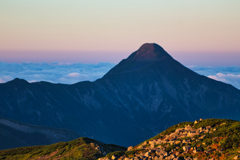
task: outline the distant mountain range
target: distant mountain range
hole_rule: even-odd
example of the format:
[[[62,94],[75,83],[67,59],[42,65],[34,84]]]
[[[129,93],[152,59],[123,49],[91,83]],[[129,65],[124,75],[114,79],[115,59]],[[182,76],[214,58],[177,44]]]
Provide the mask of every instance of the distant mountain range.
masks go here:
[[[70,85],[60,84],[55,84],[44,82],[29,83],[21,79],[17,79],[0,85],[0,116],[21,122],[31,124],[49,127],[66,128],[74,131],[81,135],[99,140],[105,143],[112,143],[124,146],[134,145],[157,134],[168,127],[183,121],[191,121],[201,118],[227,118],[240,120],[240,91],[232,86],[206,77],[198,74],[187,68],[172,58],[163,48],[156,44],[144,44],[135,52],[131,54],[128,58],[123,60],[100,79],[93,82],[86,81]]]

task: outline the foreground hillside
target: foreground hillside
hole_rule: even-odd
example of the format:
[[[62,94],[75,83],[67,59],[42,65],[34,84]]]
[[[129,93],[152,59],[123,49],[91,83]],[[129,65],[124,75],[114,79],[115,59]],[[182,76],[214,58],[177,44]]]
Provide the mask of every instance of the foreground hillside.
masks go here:
[[[88,138],[81,138],[68,142],[61,142],[51,145],[43,146],[25,147],[0,151],[0,159],[4,159],[8,160],[13,159],[77,159],[93,160],[97,159],[102,160],[160,160],[164,159],[173,160],[179,160],[183,159],[192,160],[210,159],[208,160],[221,159],[223,160],[228,159],[240,159],[240,122],[238,121],[223,119],[208,119],[204,120],[200,119],[199,121],[191,122],[183,122],[173,126],[164,131],[152,138],[138,145],[129,147],[126,152],[126,148],[107,144]]]
[[[191,122],[186,122],[180,123],[169,128],[163,132],[152,138],[136,146],[130,146],[126,152],[119,151],[108,154],[105,158],[101,158],[101,160],[105,160],[109,159],[116,160],[152,160],[171,159],[175,160],[184,159],[192,160],[209,159],[213,160],[216,159],[240,159],[240,122],[231,120],[221,119],[208,119],[204,120],[200,119],[199,121]]]
[[[64,129],[60,129],[45,127],[33,125],[26,124],[14,121],[0,117],[0,150],[14,148],[26,146],[41,145],[47,145],[55,143],[62,141],[66,142],[77,138],[81,136],[78,134],[70,130]]]
[[[0,151],[0,159],[12,160],[13,159],[19,159],[23,160],[28,159],[36,160],[41,159],[41,160],[56,159],[80,159],[93,160],[103,156],[110,152],[116,151],[123,151],[127,148],[109,144],[105,144],[101,142],[88,138],[83,137],[85,138],[81,138],[67,142],[60,142],[55,144],[43,146],[23,147],[19,148],[4,150]]]

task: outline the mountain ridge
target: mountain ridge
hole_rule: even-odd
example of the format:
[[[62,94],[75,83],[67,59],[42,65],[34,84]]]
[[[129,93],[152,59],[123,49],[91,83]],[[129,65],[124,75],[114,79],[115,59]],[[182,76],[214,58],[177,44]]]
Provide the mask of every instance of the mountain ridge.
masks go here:
[[[1,143],[0,146],[0,150],[14,148],[26,146],[41,145],[46,145],[55,143],[61,141],[67,141],[72,140],[79,137],[80,135],[70,130],[46,127],[39,126],[21,123],[4,118],[0,117],[0,139]]]
[[[166,55],[165,51],[152,43],[148,54],[154,55],[163,54],[160,58],[152,58],[152,56],[146,61],[139,61],[134,59],[136,52],[132,53],[127,59],[123,60],[101,78],[93,82],[81,82],[70,85],[41,82],[29,83],[25,86],[10,83],[0,84],[0,116],[22,122],[32,124],[51,127],[62,128],[67,128],[76,132],[83,136],[87,136],[108,143],[112,143],[124,146],[136,144],[177,123],[201,118],[229,118],[239,120],[240,90],[221,82],[216,81],[196,73],[187,68],[170,56]],[[143,45],[140,51],[144,50],[148,45]]]

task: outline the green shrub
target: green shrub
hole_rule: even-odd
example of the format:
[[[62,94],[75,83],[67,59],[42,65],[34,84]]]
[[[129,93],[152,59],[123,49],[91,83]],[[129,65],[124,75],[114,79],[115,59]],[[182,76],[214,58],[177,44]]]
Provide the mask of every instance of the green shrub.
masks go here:
[[[174,131],[178,128],[183,128],[187,125],[193,126],[194,123],[192,122],[182,122],[178,124],[170,127],[166,130],[161,133],[163,135],[168,135],[174,132],[176,132]]]
[[[166,147],[166,151],[168,152],[175,148],[175,145],[168,145],[170,146]]]
[[[196,143],[194,141],[192,144],[191,142],[191,147],[196,147]]]
[[[61,150],[56,154],[56,156],[63,155],[63,153],[67,150],[65,148]]]
[[[135,152],[136,151],[126,151],[125,153],[126,157],[132,158],[133,156],[134,158]]]
[[[197,128],[209,126],[214,127],[219,125],[223,123],[229,124],[230,123],[237,122],[237,121],[226,119],[218,119],[212,118],[214,119],[207,119],[199,122],[195,124],[194,123],[194,128],[197,129]]]
[[[221,144],[221,148],[227,149],[235,147],[236,149],[239,145],[240,147],[240,137],[236,135],[231,136],[227,137],[224,141],[220,141],[223,142]]]
[[[197,139],[201,136],[200,135],[197,135],[193,136],[193,138]]]
[[[114,155],[119,157],[123,155],[123,151],[116,151],[114,152],[108,153],[106,156],[106,157],[111,158],[113,154]]]

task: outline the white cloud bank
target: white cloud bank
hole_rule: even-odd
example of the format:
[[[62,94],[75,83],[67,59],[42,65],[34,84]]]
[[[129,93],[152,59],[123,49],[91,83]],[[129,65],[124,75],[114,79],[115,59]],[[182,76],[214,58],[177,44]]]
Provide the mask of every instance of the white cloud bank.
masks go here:
[[[215,80],[224,82],[230,84],[239,89],[240,89],[240,67],[233,67],[235,66],[229,67],[210,67],[192,66],[188,66],[189,68],[198,73],[202,75],[204,75]]]
[[[19,78],[27,80],[29,82],[46,81],[54,83],[60,83],[71,84],[86,80],[93,81],[101,77],[108,72],[111,68],[115,66],[115,64],[109,63],[88,64],[76,63],[49,63],[51,64],[45,63],[20,63],[22,64],[14,63],[8,63],[0,62],[0,83],[4,83],[8,81],[12,80],[15,78]]]
[[[237,88],[240,89],[240,74],[236,75],[232,74],[228,74],[218,73],[215,75],[210,75],[207,77],[220,81],[230,84],[231,84]]]

